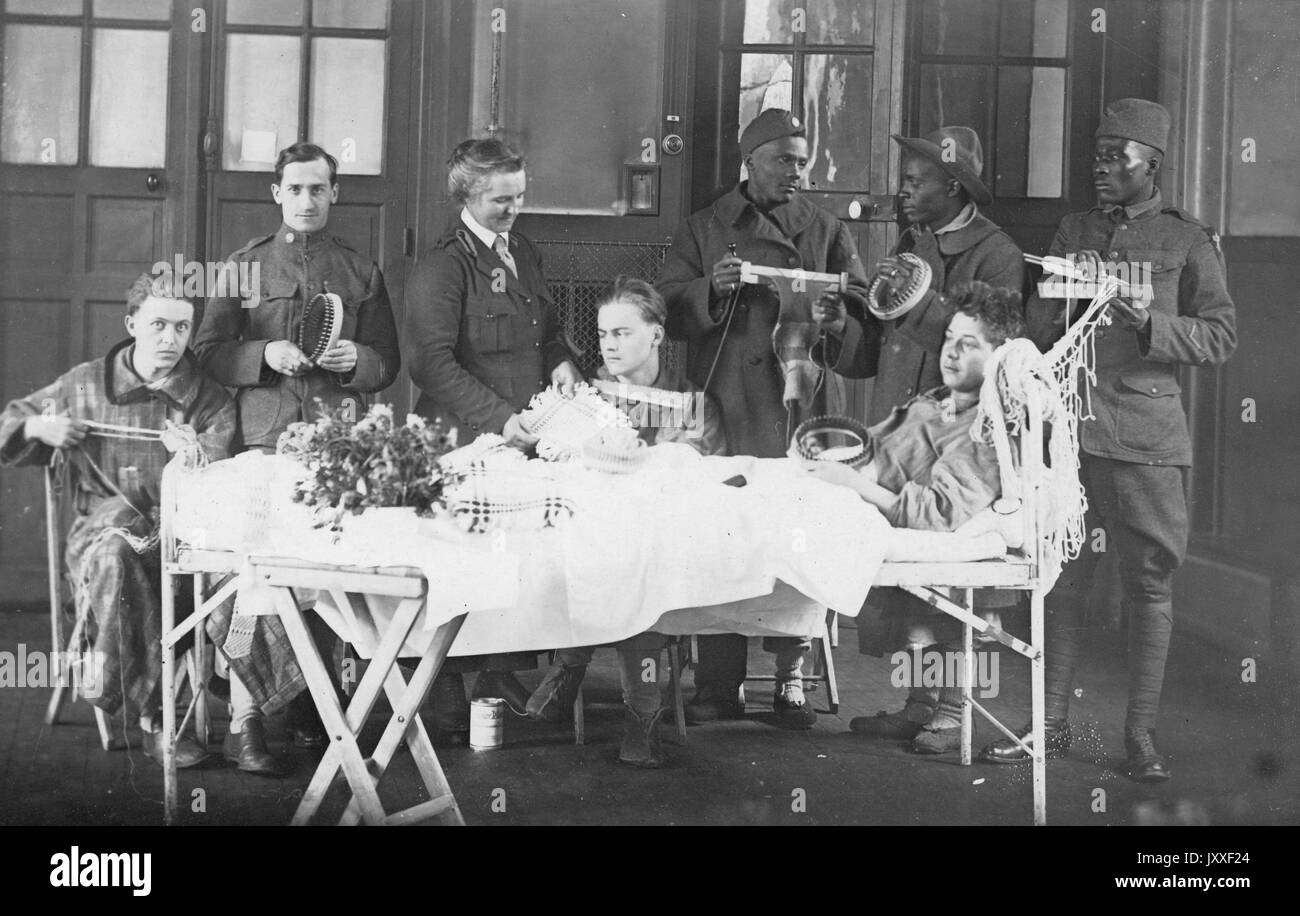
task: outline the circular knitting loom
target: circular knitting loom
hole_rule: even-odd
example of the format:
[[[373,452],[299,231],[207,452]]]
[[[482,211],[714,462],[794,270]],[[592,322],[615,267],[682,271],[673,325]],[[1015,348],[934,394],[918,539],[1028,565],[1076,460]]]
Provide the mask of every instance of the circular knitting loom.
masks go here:
[[[919,303],[930,286],[932,278],[932,271],[928,263],[918,256],[907,251],[898,257],[912,267],[911,276],[904,288],[895,293],[891,291],[881,275],[877,274],[868,288],[867,302],[869,310],[881,320],[889,320],[902,317]]]
[[[305,311],[302,323],[299,329],[298,341],[299,349],[314,362],[318,361],[326,352],[337,344],[341,334],[343,315],[343,304],[341,298],[334,293],[325,292],[318,294],[311,299]]]
[[[799,457],[807,460],[831,461],[856,469],[870,461],[870,453],[867,447],[869,436],[867,428],[857,420],[842,416],[821,416],[808,419],[794,431],[794,446]]]

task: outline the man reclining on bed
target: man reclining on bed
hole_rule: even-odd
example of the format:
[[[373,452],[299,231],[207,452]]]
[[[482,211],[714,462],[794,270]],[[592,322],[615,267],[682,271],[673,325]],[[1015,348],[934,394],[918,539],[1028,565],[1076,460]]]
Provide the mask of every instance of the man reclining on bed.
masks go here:
[[[984,378],[984,365],[995,349],[1024,331],[1019,293],[974,281],[957,285],[945,294],[955,309],[947,329],[941,355],[942,385],[895,408],[886,420],[870,429],[871,461],[858,471],[841,464],[816,460],[805,463],[808,473],[822,480],[851,488],[879,510],[895,528],[974,533],[1002,524],[1006,540],[1014,542],[1014,522],[988,511],[1000,495],[999,469],[993,447],[972,440],[970,432]],[[960,742],[961,686],[945,683],[941,686],[912,685],[903,710],[850,720],[850,730],[867,736],[911,741],[915,752],[938,754],[956,749]],[[875,595],[884,603],[882,650],[923,649],[923,666],[932,661],[927,655],[960,645],[960,624],[901,589],[889,588]],[[865,654],[883,654],[869,643],[862,648]],[[977,607],[990,607],[995,600],[976,600]]]

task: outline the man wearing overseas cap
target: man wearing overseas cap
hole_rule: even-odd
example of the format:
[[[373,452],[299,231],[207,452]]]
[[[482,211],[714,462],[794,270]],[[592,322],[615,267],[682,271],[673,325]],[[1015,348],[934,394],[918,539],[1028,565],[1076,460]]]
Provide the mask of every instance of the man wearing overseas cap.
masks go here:
[[[1189,528],[1182,479],[1191,462],[1191,447],[1178,379],[1178,366],[1218,365],[1228,359],[1236,347],[1235,310],[1225,286],[1224,266],[1214,231],[1184,211],[1166,205],[1155,183],[1168,143],[1170,116],[1160,104],[1140,99],[1122,99],[1106,107],[1096,132],[1093,175],[1098,205],[1064,217],[1048,253],[1085,262],[1084,271],[1107,270],[1150,279],[1150,289],[1108,302],[1111,324],[1095,331],[1096,381],[1089,390],[1092,416],[1080,423],[1080,476],[1089,497],[1088,538],[1079,559],[1067,565],[1048,604],[1046,627],[1046,755],[1064,757],[1071,740],[1067,717],[1088,587],[1100,556],[1092,532],[1104,527],[1107,544],[1117,550],[1128,629],[1129,688],[1125,736],[1128,775],[1137,781],[1160,782],[1171,774],[1155,743],[1156,720],[1172,624],[1172,574],[1184,558]],[[1028,335],[1044,350],[1064,334],[1066,300],[1035,297],[1027,306]],[[1023,750],[1007,740],[985,747],[980,759],[998,764],[1026,760]]]
[[[850,274],[849,288],[825,298],[860,315],[866,279],[853,237],[841,222],[799,195],[810,158],[802,120],[786,110],[770,109],[761,112],[741,133],[739,144],[749,178],[686,220],[677,233],[657,284],[667,303],[669,334],[689,340],[688,378],[718,401],[728,444],[733,453],[782,458],[788,446],[783,370],[772,347],[780,307],[779,294],[765,285],[741,284],[741,261],[769,267]],[[689,723],[743,715],[741,687],[746,673],[746,640],[739,635],[701,637],[696,696],[686,710]],[[816,716],[802,693],[802,663],[811,639],[768,638],[764,645],[777,656],[775,707],[780,725],[809,729]],[[824,411],[825,391],[817,396],[812,410]]]
[[[977,209],[993,200],[982,179],[983,153],[978,133],[966,126],[945,126],[920,139],[893,135],[901,150],[899,201],[908,225],[891,255],[877,264],[865,316],[859,317],[835,307],[814,307],[813,316],[829,334],[823,353],[820,348],[813,355],[847,377],[875,377],[866,421],[872,425],[885,421],[894,409],[943,384],[940,362],[945,332],[954,314],[952,300],[940,294],[972,280],[1022,293],[1025,276],[1023,253],[1011,238]],[[960,748],[961,694],[958,684],[914,684],[902,709],[850,719],[851,730],[868,738],[908,741],[913,752],[946,754]],[[880,626],[867,625],[870,613],[859,614],[859,647],[864,654],[881,655],[904,649],[921,651],[927,660],[948,645],[959,646],[960,628],[957,623],[899,588],[874,589],[868,607],[880,611]],[[977,608],[989,609],[1015,602],[1014,594],[981,590],[976,597]]]

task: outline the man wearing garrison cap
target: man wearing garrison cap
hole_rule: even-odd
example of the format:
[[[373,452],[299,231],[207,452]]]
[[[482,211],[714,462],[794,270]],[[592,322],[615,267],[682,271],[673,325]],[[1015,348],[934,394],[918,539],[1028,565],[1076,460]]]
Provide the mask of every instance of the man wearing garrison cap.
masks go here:
[[[668,305],[670,334],[689,340],[688,377],[714,397],[720,406],[727,444],[732,453],[781,458],[789,445],[784,373],[773,349],[773,333],[779,314],[780,296],[769,286],[740,283],[741,261],[763,266],[851,275],[849,288],[828,298],[860,315],[866,279],[854,240],[841,222],[799,194],[810,158],[802,119],[782,109],[767,109],[742,131],[739,144],[748,177],[709,206],[690,216],[677,233],[657,283]],[[746,673],[746,640],[740,635],[700,637],[696,695],[687,709],[688,723],[743,716],[742,684]],[[810,639],[768,638],[764,645],[776,654],[776,694],[773,702],[779,725],[810,729],[816,718],[802,691],[802,662],[811,645]],[[824,389],[812,404],[814,413],[825,409]]]
[[[943,385],[940,357],[946,331],[955,311],[952,301],[941,294],[971,280],[1023,293],[1025,274],[1023,254],[1012,238],[978,210],[993,200],[982,179],[983,155],[978,133],[966,126],[945,126],[923,138],[893,137],[901,149],[899,204],[908,223],[892,253],[877,264],[868,313],[856,316],[834,306],[813,311],[829,335],[824,348],[816,348],[813,355],[847,377],[875,377],[866,421],[873,425],[888,419],[893,409]],[[959,684],[913,684],[901,709],[850,719],[850,730],[867,738],[908,741],[913,752],[944,755],[960,748],[962,695]],[[960,645],[961,630],[957,622],[899,588],[873,589],[867,608],[879,611],[879,626],[867,625],[872,616],[866,609],[859,615],[859,651],[878,656],[901,650],[920,650],[928,666],[931,658]],[[1014,593],[979,590],[976,607],[987,610],[1014,602]],[[923,262],[930,276],[927,284],[921,267],[912,257]]]
[[[1080,476],[1088,495],[1087,531],[1105,528],[1106,542],[1117,550],[1128,629],[1129,694],[1125,734],[1128,776],[1142,782],[1163,782],[1171,775],[1155,744],[1155,725],[1172,625],[1172,574],[1184,557],[1188,532],[1183,476],[1193,457],[1178,381],[1179,366],[1217,365],[1229,358],[1236,346],[1235,309],[1225,287],[1224,267],[1214,231],[1184,211],[1166,206],[1155,181],[1168,145],[1170,114],[1156,102],[1125,98],[1106,107],[1097,128],[1092,173],[1099,203],[1091,209],[1064,217],[1048,253],[1074,259],[1086,272],[1105,271],[1136,281],[1137,289],[1108,303],[1111,324],[1095,331],[1095,382],[1089,391],[1092,416],[1080,422]],[[1071,743],[1067,715],[1088,590],[1099,555],[1090,535],[1079,558],[1067,565],[1049,601],[1046,634],[1046,756],[1063,757]],[[1068,304],[1080,310],[1087,302],[1033,297],[1027,307],[1028,334],[1044,350],[1063,335]],[[1026,759],[1023,750],[1008,740],[985,747],[980,759],[1006,764]]]

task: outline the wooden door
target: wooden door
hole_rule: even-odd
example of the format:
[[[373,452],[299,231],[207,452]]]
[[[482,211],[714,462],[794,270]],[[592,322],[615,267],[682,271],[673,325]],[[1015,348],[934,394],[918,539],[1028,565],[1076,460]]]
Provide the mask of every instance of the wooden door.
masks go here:
[[[379,264],[401,329],[407,248],[407,185],[412,93],[413,4],[383,0],[280,0],[263,2],[229,0],[218,7],[206,129],[203,147],[207,186],[207,258],[219,260],[253,239],[276,231],[282,219],[271,195],[277,151],[303,139],[319,144],[339,161],[339,200],[331,208],[327,230]],[[403,413],[409,406],[408,385],[398,383],[385,396]]]
[[[196,223],[195,164],[199,120],[197,96],[186,91],[200,59],[203,34],[192,30],[191,5],[162,0],[6,0],[0,19],[3,66],[0,129],[0,395],[6,402],[35,390],[75,364],[100,356],[124,337],[125,291],[133,280],[157,262],[190,252]],[[9,602],[43,595],[45,570],[42,478],[39,468],[0,471],[0,594]]]

